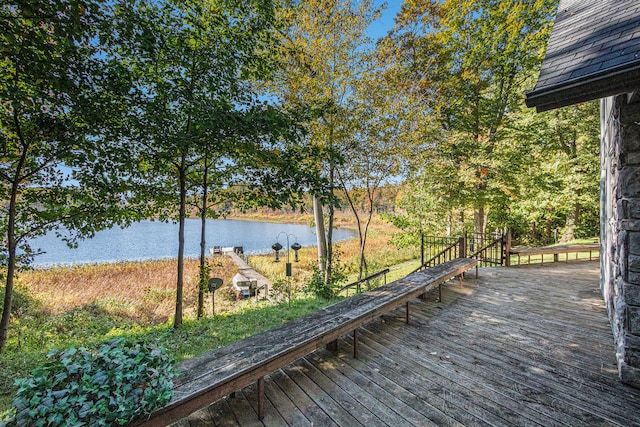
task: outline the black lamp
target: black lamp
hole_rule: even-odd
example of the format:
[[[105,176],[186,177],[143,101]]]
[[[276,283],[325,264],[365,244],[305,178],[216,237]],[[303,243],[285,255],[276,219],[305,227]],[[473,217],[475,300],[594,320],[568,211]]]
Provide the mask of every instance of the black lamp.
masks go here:
[[[276,243],[272,245],[272,248],[275,252],[275,262],[279,262],[279,251],[283,248],[281,244],[278,242],[276,242]]]
[[[298,253],[302,246],[299,243],[295,242],[291,245],[291,249],[293,249],[295,254],[295,262],[299,262]]]

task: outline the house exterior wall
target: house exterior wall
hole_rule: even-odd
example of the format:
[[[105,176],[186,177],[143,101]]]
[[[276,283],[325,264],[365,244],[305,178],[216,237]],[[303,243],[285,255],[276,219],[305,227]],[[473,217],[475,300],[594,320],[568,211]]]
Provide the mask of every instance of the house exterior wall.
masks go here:
[[[615,342],[620,377],[623,382],[640,387],[640,103],[628,103],[626,94],[602,99],[601,105],[601,289],[606,304]]]

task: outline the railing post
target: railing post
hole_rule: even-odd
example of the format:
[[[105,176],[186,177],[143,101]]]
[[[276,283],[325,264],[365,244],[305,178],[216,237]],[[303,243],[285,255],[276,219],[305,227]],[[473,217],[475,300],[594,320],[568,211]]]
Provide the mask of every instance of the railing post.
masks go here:
[[[424,250],[424,232],[421,231],[421,261],[420,265],[423,266],[424,264],[424,255],[425,257]]]
[[[511,265],[510,261],[511,243],[511,234],[510,230],[508,230],[506,235],[505,254],[505,266],[510,267]]]
[[[462,258],[466,257],[465,238],[466,237],[459,237],[458,241],[459,245],[459,257]]]

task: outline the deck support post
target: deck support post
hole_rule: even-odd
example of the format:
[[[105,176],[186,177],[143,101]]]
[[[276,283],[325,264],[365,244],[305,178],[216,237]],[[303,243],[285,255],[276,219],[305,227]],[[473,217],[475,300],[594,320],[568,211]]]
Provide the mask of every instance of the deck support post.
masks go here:
[[[353,334],[353,356],[356,360],[358,357],[358,344],[357,329],[354,329]]]
[[[406,324],[409,324],[410,314],[409,303],[407,300],[406,305]]]
[[[257,382],[258,404],[258,417],[261,422],[264,418],[264,377],[260,377]]]
[[[330,351],[337,351],[338,349],[338,340],[336,339],[326,344],[326,349]]]

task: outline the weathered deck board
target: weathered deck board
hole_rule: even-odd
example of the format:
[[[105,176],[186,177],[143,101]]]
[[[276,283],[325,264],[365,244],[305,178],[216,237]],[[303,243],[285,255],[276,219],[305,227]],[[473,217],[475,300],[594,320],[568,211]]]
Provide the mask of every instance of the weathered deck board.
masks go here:
[[[336,343],[339,338],[387,312],[406,305],[406,321],[409,321],[408,302],[472,268],[478,263],[475,259],[458,258],[416,273],[380,287],[341,301],[308,315],[218,349],[213,350],[182,363],[179,369],[181,373],[174,379],[173,398],[167,405],[151,414],[148,418],[134,422],[135,426],[150,426],[165,425],[178,420],[256,381],[261,386],[258,414],[262,419],[263,409],[263,377],[296,361],[322,346]],[[239,409],[234,412],[240,424],[250,411]],[[320,399],[322,403],[330,399]]]
[[[352,335],[340,339],[338,352],[319,350],[267,377],[264,390],[270,405],[266,413],[276,411],[278,415],[259,424],[256,417],[245,424],[238,422],[236,413],[228,404],[250,405],[256,411],[255,386],[246,388],[234,398],[226,398],[196,414],[218,414],[210,425],[223,425],[222,420],[231,419],[231,425],[318,425],[461,426],[520,426],[524,425],[563,426],[640,426],[640,391],[623,385],[617,379],[613,341],[603,304],[598,293],[598,263],[560,264],[528,267],[480,269],[480,280],[467,279],[462,289],[456,284],[445,287],[443,303],[435,302],[435,296],[411,302],[412,322],[404,324],[404,310],[398,309],[359,328],[359,359],[351,358]]]

